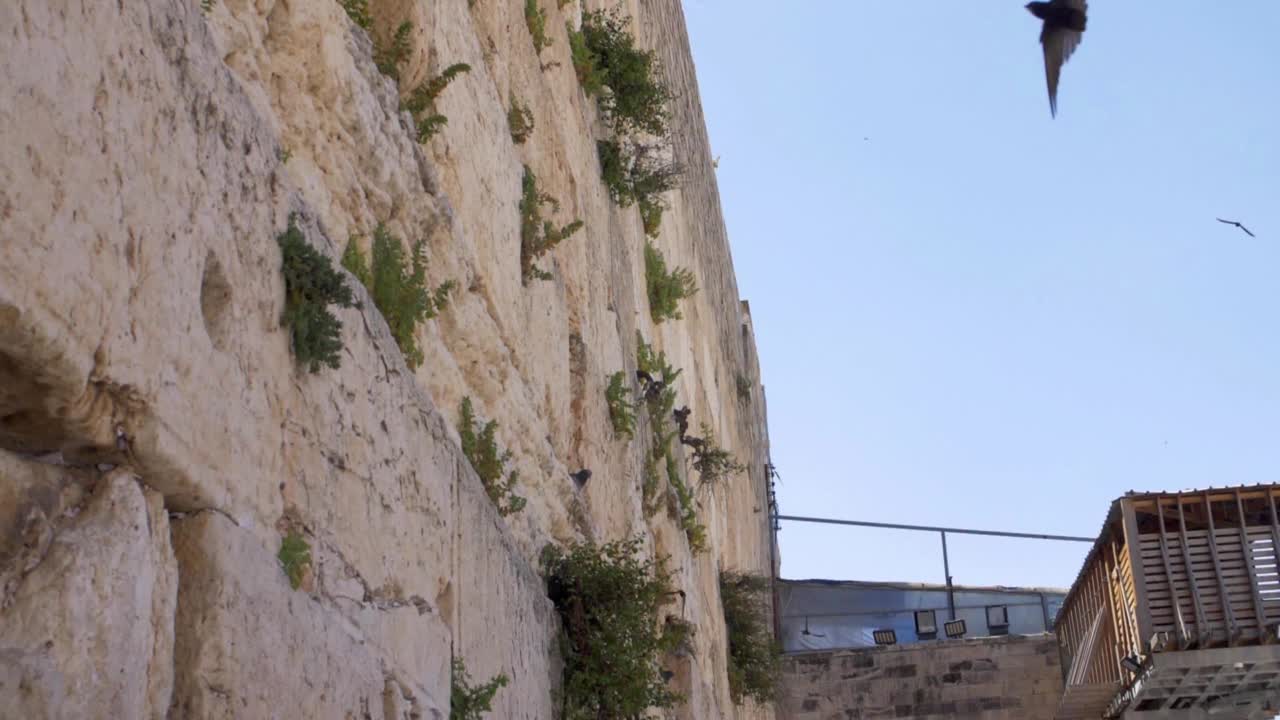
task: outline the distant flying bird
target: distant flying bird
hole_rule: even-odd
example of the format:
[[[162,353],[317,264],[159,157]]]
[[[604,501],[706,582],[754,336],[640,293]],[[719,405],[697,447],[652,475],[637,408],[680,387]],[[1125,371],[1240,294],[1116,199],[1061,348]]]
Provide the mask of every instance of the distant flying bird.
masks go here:
[[[1081,41],[1086,27],[1087,13],[1087,0],[1051,0],[1030,2],[1024,7],[1043,22],[1040,40],[1043,47],[1045,70],[1052,116],[1056,117],[1056,99],[1061,67],[1071,56]]]
[[[1256,237],[1252,232],[1241,223],[1237,221],[1227,220],[1220,218],[1215,218],[1220,222],[1226,224],[1233,225],[1237,227],[1243,231],[1251,237]]]

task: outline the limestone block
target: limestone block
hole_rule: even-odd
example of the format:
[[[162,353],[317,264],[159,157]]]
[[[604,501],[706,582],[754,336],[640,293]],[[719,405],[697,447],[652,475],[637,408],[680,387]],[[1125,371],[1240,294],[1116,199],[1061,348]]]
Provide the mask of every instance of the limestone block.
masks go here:
[[[448,699],[447,646],[442,649],[438,616],[423,614],[412,604],[380,611],[400,616],[385,622],[408,644],[417,644],[434,659],[432,674],[418,674],[392,660],[395,655],[337,609],[305,591],[291,589],[274,552],[219,513],[207,511],[174,522],[174,540],[183,591],[179,598],[176,626],[173,716],[187,718],[391,718],[415,711],[425,718],[447,715]]]
[[[172,689],[173,624],[178,583],[174,558],[169,542],[169,522],[159,494],[141,488],[135,477],[119,470],[102,477],[80,512],[56,527],[43,557],[21,577],[8,607],[0,610],[0,707],[5,718],[165,718]],[[13,471],[13,462],[7,459],[6,480]],[[35,476],[54,474],[38,470]]]
[[[464,481],[459,483],[457,526],[459,530],[456,581],[456,652],[465,662],[474,680],[483,682],[499,673],[505,673],[511,682],[494,697],[493,717],[527,720],[555,717],[553,690],[557,687],[561,668],[557,642],[560,621],[546,593],[545,584],[534,568],[521,558],[510,535],[483,490],[478,478],[466,467]]]

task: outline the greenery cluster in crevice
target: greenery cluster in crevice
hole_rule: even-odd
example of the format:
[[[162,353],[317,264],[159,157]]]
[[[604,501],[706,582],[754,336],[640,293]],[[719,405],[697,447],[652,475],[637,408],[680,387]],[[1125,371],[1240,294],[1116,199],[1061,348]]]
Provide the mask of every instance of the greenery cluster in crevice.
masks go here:
[[[650,708],[672,708],[684,698],[666,688],[660,658],[687,643],[690,629],[686,623],[661,623],[661,608],[674,597],[670,575],[661,561],[642,559],[642,543],[638,537],[601,545],[577,542],[564,549],[549,545],[542,552],[541,563],[549,594],[563,625],[562,649],[565,663],[562,684],[562,717],[568,720],[627,720],[644,717]]]
[[[679,429],[672,426],[673,413],[676,397],[674,383],[681,371],[673,369],[663,352],[655,352],[637,331],[637,374],[641,379],[641,397],[646,408],[651,436],[651,448],[645,464],[642,490],[645,509],[650,514],[656,511],[661,481],[660,472],[665,472],[668,485],[674,493],[676,503],[673,511],[686,535],[692,552],[697,553],[706,549],[706,528],[697,517],[695,497],[685,480],[672,443],[679,437]]]
[[[596,98],[599,106],[610,122],[616,139],[600,141],[598,149],[603,179],[613,199],[623,207],[637,204],[646,235],[658,236],[666,204],[661,195],[677,187],[684,168],[673,160],[668,136],[672,93],[661,78],[662,70],[654,51],[639,50],[629,27],[630,20],[616,10],[597,10],[584,15],[580,31],[568,28],[571,57],[577,78],[585,93]]]
[[[625,208],[634,203],[638,206],[646,235],[656,238],[660,228],[662,215],[667,206],[661,195],[676,188],[684,169],[670,157],[671,151],[667,143],[641,142],[625,138],[621,141],[611,140],[598,141],[597,147],[603,180],[613,200]]]
[[[685,443],[693,447],[693,467],[699,474],[699,490],[704,487],[713,487],[720,481],[731,475],[743,472],[748,468],[736,460],[734,456],[719,446],[716,442],[712,428],[707,423],[702,423],[700,437],[685,439]]]
[[[665,259],[657,248],[650,242],[646,241],[644,253],[646,286],[651,318],[654,323],[660,323],[669,319],[681,319],[682,315],[677,307],[679,302],[694,295],[698,291],[692,271],[686,268],[678,268],[668,271]]]
[[[750,402],[751,398],[753,384],[744,374],[737,374],[735,377],[736,393],[739,400],[744,403]]]
[[[286,298],[281,324],[289,329],[294,353],[299,363],[315,374],[323,364],[335,369],[340,366],[339,352],[342,348],[341,336],[341,322],[327,307],[333,303],[341,307],[353,307],[353,296],[342,274],[333,268],[331,260],[309,245],[298,227],[294,216],[290,216],[288,229],[277,238],[283,257],[282,271],[285,283]]]
[[[523,145],[534,130],[534,118],[529,106],[522,104],[512,92],[509,96],[510,108],[507,115],[509,129],[513,142]]]
[[[583,222],[579,219],[559,228],[553,222],[542,217],[542,205],[548,205],[554,213],[560,210],[559,202],[552,197],[538,190],[536,176],[529,167],[525,166],[522,181],[522,192],[519,207],[521,218],[521,261],[522,279],[526,284],[531,279],[551,280],[553,275],[535,266],[536,260],[583,227]]]
[[[452,280],[446,281],[433,289],[428,286],[426,275],[427,263],[423,240],[415,241],[408,259],[399,238],[393,236],[381,222],[375,229],[372,246],[372,264],[367,261],[355,238],[350,240],[342,258],[343,265],[367,287],[376,306],[385,319],[410,369],[418,368],[425,359],[414,335],[418,325],[434,317],[447,306],[450,292],[457,286]]]
[[[618,371],[610,376],[606,394],[611,424],[614,432],[617,437],[630,439],[634,434],[636,419],[633,406],[633,401],[629,396],[631,392],[631,386],[626,381],[626,372]]]
[[[400,77],[400,67],[409,57],[411,50],[410,37],[413,27],[412,23],[404,20],[395,30],[390,42],[384,43],[375,36],[373,40],[374,48],[373,56],[376,67],[382,74],[398,81]]]
[[[342,6],[351,20],[358,26],[367,31],[371,30],[373,24],[373,20],[368,7],[368,0],[339,0],[340,5]]]
[[[545,11],[539,7],[537,0],[526,0],[524,13],[527,28],[533,41],[535,52],[540,55],[543,49],[550,46],[552,42],[546,31],[547,20]]]
[[[574,60],[575,72],[587,93],[594,96],[619,136],[640,133],[660,137],[666,136],[670,117],[668,105],[673,96],[661,77],[662,69],[654,51],[639,49],[629,28],[630,20],[616,9],[590,11],[584,15],[576,38],[571,35],[571,55]]]
[[[760,703],[769,703],[777,697],[781,671],[781,649],[775,639],[770,618],[770,579],[764,576],[722,571],[720,575],[721,600],[726,623],[728,646],[728,677],[732,697],[739,705],[747,696]]]
[[[509,680],[505,674],[499,674],[483,684],[473,686],[464,661],[459,657],[453,657],[451,666],[450,720],[480,720],[484,713],[490,712],[492,701],[498,690],[508,684]]]
[[[299,588],[311,563],[310,547],[306,540],[297,532],[291,530],[282,541],[278,554],[278,558],[291,586],[295,590]]]
[[[521,511],[526,505],[526,499],[515,494],[514,489],[518,480],[518,470],[506,471],[506,465],[512,456],[510,451],[499,451],[496,440],[497,423],[494,419],[482,424],[476,419],[470,398],[464,397],[461,404],[458,429],[464,454],[481,480],[489,497],[501,515],[505,516]]]
[[[459,75],[470,71],[471,67],[465,63],[456,63],[447,67],[438,75],[425,81],[412,91],[409,98],[403,103],[404,109],[410,112],[415,122],[419,143],[425,143],[448,122],[447,117],[436,111],[435,101],[447,86]]]

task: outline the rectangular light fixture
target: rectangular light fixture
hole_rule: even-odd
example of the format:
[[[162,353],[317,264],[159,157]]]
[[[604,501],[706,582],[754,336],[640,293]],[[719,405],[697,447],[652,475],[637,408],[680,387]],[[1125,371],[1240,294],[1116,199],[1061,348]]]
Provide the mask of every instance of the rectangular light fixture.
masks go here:
[[[966,620],[960,619],[944,622],[944,627],[945,633],[948,638],[961,638],[967,633]]]
[[[883,629],[881,630],[873,630],[873,636],[874,642],[878,645],[892,645],[896,644],[896,632],[892,629]]]
[[[1121,659],[1120,663],[1124,669],[1135,675],[1139,674],[1143,668],[1137,657],[1138,656],[1127,656]]]
[[[1003,628],[1007,628],[1009,624],[1007,606],[989,606],[986,610],[988,627],[993,630]]]
[[[914,613],[917,636],[931,636],[937,633],[936,615],[934,610],[919,610]]]

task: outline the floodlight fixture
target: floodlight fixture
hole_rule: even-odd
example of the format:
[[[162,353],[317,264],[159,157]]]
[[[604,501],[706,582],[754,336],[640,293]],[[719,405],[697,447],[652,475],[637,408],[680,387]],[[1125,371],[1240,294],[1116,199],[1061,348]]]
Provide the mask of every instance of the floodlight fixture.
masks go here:
[[[1130,655],[1122,658],[1120,662],[1123,668],[1135,675],[1139,674],[1143,668],[1142,664],[1136,655]]]
[[[1009,626],[1007,606],[990,606],[986,608],[987,620],[988,627],[993,630],[1005,628]]]
[[[936,614],[934,610],[917,610],[914,614],[916,631],[918,636],[922,637],[935,635],[938,629],[937,627]]]
[[[960,619],[944,622],[944,628],[946,636],[954,639],[963,637],[967,631],[966,620]]]
[[[896,632],[892,629],[873,630],[873,639],[876,644],[886,646],[893,645],[897,643]]]

